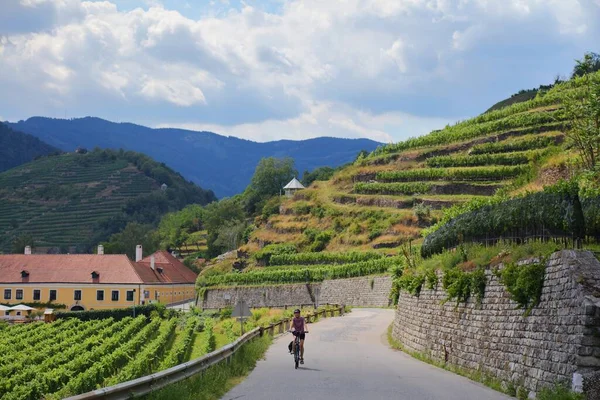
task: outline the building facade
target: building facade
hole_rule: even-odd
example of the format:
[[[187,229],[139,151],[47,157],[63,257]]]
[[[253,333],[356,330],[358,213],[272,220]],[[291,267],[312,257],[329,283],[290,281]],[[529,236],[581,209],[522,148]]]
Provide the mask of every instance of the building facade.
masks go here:
[[[142,249],[139,245],[136,251],[136,262],[131,261],[126,255],[104,255],[101,246],[97,254],[57,255],[33,255],[27,248],[25,254],[0,255],[0,303],[8,304],[31,303],[46,303],[63,304],[70,311],[128,307],[157,302],[169,305],[195,299],[195,288],[196,274],[167,252],[159,251],[148,257],[142,258]]]

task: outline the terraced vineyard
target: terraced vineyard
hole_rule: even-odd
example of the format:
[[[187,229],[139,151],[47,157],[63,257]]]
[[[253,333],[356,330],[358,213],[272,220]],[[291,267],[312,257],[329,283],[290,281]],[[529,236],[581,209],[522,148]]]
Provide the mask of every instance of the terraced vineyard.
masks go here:
[[[269,244],[285,243],[295,245],[298,251],[311,251],[315,237],[306,231],[314,230],[327,234],[321,249],[328,251],[373,250],[394,254],[402,243],[420,244],[422,229],[433,224],[440,218],[442,209],[474,199],[484,199],[501,191],[509,196],[526,190],[537,191],[547,185],[569,176],[569,158],[574,158],[576,153],[565,144],[565,133],[569,124],[561,107],[561,99],[568,93],[580,91],[582,80],[576,79],[558,85],[533,99],[484,114],[417,138],[381,147],[335,174],[330,181],[317,181],[291,198],[284,201],[278,214],[259,224],[246,249],[252,253]]]
[[[32,235],[36,247],[66,247],[90,244],[98,224],[123,217],[126,206],[149,195],[163,196],[166,203],[164,212],[181,207],[189,202],[198,202],[204,204],[214,199],[212,192],[206,192],[186,181],[179,175],[144,156],[129,152],[96,151],[86,154],[67,154],[43,158],[28,164],[22,165],[0,174],[0,251],[11,251],[11,242],[16,237],[27,234]],[[160,185],[166,181],[172,193],[162,193]],[[161,172],[153,174],[152,170]]]

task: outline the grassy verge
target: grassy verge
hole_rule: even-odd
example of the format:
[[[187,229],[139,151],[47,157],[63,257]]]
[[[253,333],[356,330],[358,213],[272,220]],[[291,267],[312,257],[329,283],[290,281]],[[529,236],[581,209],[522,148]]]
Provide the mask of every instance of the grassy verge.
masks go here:
[[[257,361],[262,358],[272,341],[272,339],[268,334],[244,345],[233,355],[231,363],[223,362],[204,371],[205,372],[151,394],[145,397],[147,400],[167,400],[171,399],[186,400],[211,400],[220,398],[243,379],[254,367]]]
[[[488,374],[478,371],[469,370],[462,368],[433,359],[426,354],[408,350],[397,340],[392,336],[393,323],[388,327],[387,336],[389,345],[394,349],[399,350],[421,361],[438,367],[480,383],[492,389],[520,399],[527,399],[529,391],[517,383],[509,383],[503,386],[501,380]],[[564,386],[557,383],[553,388],[543,388],[538,394],[536,398],[539,400],[586,400],[585,394],[575,393]]]

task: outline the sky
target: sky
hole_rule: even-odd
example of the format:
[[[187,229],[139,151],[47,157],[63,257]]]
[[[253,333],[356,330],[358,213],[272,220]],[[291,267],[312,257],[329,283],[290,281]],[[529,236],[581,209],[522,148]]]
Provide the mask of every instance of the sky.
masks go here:
[[[167,0],[0,0],[0,120],[16,121],[38,115],[59,118],[95,116],[118,122],[132,122],[152,127],[177,127],[208,131],[258,141],[328,136],[371,139],[387,143],[401,141],[479,114],[517,91],[553,82],[556,76],[569,76],[575,61],[588,51],[600,52],[600,0]]]

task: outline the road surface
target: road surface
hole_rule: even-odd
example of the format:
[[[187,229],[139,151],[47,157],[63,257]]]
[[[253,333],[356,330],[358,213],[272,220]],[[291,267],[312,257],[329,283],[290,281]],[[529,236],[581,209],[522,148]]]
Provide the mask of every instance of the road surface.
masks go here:
[[[333,399],[348,400],[378,399],[387,400],[505,400],[509,397],[462,377],[419,361],[401,352],[389,348],[386,336],[388,327],[394,317],[394,311],[387,309],[356,309],[341,318],[329,318],[310,325],[306,341],[305,364],[295,371],[292,355],[288,354],[287,347],[292,338],[291,334],[280,336],[269,349],[264,360],[260,360],[256,367],[246,379],[224,396],[225,400],[275,399],[280,400],[329,400]]]

